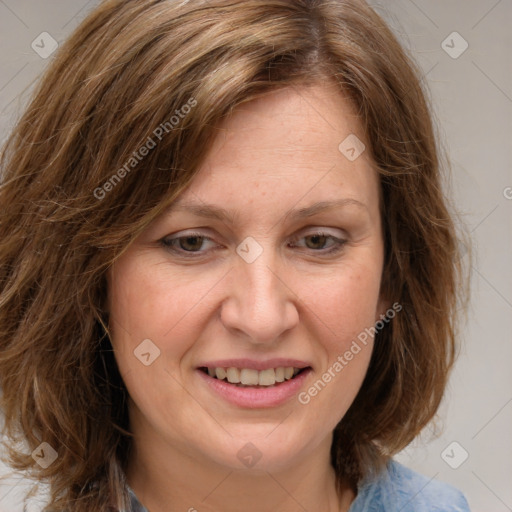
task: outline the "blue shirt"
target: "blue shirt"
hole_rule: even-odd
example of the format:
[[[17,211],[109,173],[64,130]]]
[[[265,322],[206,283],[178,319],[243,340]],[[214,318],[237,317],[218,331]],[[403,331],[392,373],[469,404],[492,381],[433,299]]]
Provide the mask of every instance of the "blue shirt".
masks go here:
[[[469,506],[464,496],[460,491],[448,484],[428,478],[415,472],[395,461],[391,460],[384,471],[379,474],[377,478],[364,480],[359,484],[357,496],[348,512],[470,512]],[[128,488],[131,499],[131,510],[125,512],[148,512],[146,508],[140,504],[132,490]]]

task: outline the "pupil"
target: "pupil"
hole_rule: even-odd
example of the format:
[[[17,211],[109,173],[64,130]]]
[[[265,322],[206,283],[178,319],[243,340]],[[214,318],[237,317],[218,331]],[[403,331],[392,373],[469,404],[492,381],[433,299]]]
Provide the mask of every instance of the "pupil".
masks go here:
[[[323,246],[325,242],[326,236],[324,235],[313,235],[309,237],[313,242],[313,245],[316,245],[320,239],[320,242],[323,242],[319,245]],[[312,247],[315,248],[319,248],[317,247]],[[315,241],[316,239],[316,243]]]
[[[190,237],[186,237],[182,239],[181,244],[182,249],[189,251],[193,251],[195,249],[199,249],[201,246],[202,241],[202,237],[192,236]],[[192,248],[188,247],[189,248],[185,247],[187,245],[189,241],[193,242],[189,245],[192,245]],[[196,242],[199,241],[199,243]]]

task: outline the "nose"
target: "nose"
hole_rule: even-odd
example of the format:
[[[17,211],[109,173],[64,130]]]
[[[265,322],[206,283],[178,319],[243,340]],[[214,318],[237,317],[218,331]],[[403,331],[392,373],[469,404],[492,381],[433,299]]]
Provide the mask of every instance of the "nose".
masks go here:
[[[281,337],[284,333],[297,325],[299,316],[295,303],[297,297],[293,289],[293,283],[288,283],[286,277],[290,274],[282,269],[286,267],[277,264],[277,260],[271,254],[271,250],[267,248],[254,262],[248,263],[239,257],[235,262],[235,267],[229,274],[230,278],[228,296],[223,302],[221,310],[221,321],[226,328],[238,334],[242,333],[247,340],[254,344],[271,344]]]

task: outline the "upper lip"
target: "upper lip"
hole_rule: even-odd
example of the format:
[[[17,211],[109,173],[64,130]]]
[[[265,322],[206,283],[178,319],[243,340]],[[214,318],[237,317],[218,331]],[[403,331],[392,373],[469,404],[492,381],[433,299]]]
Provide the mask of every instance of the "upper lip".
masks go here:
[[[198,365],[198,368],[204,367],[211,368],[227,368],[231,367],[244,369],[254,369],[260,371],[273,368],[284,367],[292,367],[301,369],[310,367],[311,365],[306,362],[300,360],[287,358],[276,358],[258,361],[253,359],[245,358],[240,358],[236,359],[225,359],[213,361],[207,361]]]

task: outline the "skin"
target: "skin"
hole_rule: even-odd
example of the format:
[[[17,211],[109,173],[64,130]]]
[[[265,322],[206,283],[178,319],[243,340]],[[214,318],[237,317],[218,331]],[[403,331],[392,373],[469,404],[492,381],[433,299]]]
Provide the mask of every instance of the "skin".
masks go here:
[[[131,398],[130,416],[135,445],[127,472],[128,480],[141,502],[153,512],[173,510],[235,512],[321,510],[332,512],[348,509],[356,493],[346,485],[337,493],[334,472],[329,460],[332,432],[353,401],[367,371],[373,345],[373,339],[305,406],[294,397],[278,407],[251,409],[234,406],[210,390],[195,370],[201,362],[233,357],[259,358],[292,357],[306,361],[313,369],[301,391],[308,390],[367,327],[373,326],[388,307],[379,295],[384,249],[379,208],[379,178],[366,151],[352,163],[337,147],[351,133],[365,140],[354,110],[332,82],[308,87],[284,88],[242,105],[223,123],[213,147],[190,187],[180,196],[179,201],[215,204],[239,215],[233,224],[176,210],[156,219],[114,264],[108,276],[110,324],[116,359]],[[345,198],[357,200],[364,206],[350,204],[294,221],[288,213],[316,202]],[[247,263],[235,250],[246,237],[253,237],[264,251],[253,263]],[[151,339],[161,354],[147,367],[133,355],[143,339]],[[262,456],[251,468],[242,465],[236,453],[250,441]],[[336,241],[313,236],[319,231],[346,241],[338,253],[326,254]],[[160,243],[163,238],[174,238],[173,246],[183,254],[174,253]],[[200,232],[206,239],[187,239],[191,232]]]

